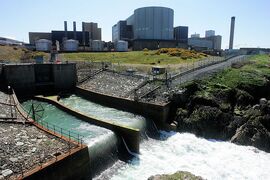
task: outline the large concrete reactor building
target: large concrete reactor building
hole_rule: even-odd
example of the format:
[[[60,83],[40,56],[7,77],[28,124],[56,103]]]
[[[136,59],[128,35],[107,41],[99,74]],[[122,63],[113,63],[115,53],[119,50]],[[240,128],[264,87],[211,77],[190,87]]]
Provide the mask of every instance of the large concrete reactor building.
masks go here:
[[[133,21],[134,39],[149,39],[168,40],[173,40],[173,33],[174,27],[173,29],[174,12],[172,9],[163,7],[143,7],[145,8],[140,8],[135,10],[134,13]]]
[[[176,47],[180,42],[178,41],[179,37],[175,38],[174,33],[175,35],[174,22],[174,13],[173,9],[165,7],[142,7],[144,8],[139,8],[134,11],[134,14],[129,17],[124,21],[120,21],[112,27],[112,40],[115,42],[120,40],[124,40],[129,42],[129,43],[133,48],[133,50],[140,50],[144,48],[152,49],[156,49],[164,47]],[[189,29],[185,29],[185,33],[186,31]]]

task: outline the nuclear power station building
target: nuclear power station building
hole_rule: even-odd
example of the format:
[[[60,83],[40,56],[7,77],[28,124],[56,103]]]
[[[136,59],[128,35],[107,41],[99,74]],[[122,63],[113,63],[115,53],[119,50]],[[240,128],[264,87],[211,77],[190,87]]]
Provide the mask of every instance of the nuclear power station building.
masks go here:
[[[75,20],[73,23],[73,29],[72,31],[68,31],[67,25],[67,21],[65,21],[64,24],[64,30],[60,30],[56,31],[57,30],[53,30],[50,32],[29,32],[29,42],[31,45],[35,45],[37,41],[42,40],[49,40],[54,46],[58,43],[64,46],[64,42],[68,40],[73,40],[77,41],[79,47],[80,46],[88,46],[92,43],[90,42],[96,40],[101,40],[101,28],[98,28],[98,24],[92,22],[88,23],[86,22],[82,22],[82,29],[81,31],[77,31],[76,24]]]
[[[156,49],[164,47],[187,47],[188,35],[188,27],[184,26],[174,27],[174,10],[170,8],[162,7],[144,7],[136,9],[132,15],[125,20],[120,21],[112,27],[112,41],[115,42],[122,40],[129,42],[129,46],[132,46],[133,50],[141,50],[145,48],[150,49]]]

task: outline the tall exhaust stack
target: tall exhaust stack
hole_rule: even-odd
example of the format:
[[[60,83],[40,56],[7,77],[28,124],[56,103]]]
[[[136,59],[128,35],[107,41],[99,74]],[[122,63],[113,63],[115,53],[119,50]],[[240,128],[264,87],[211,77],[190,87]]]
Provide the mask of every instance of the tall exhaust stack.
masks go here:
[[[231,21],[230,36],[229,49],[233,49],[233,45],[234,35],[235,21],[235,17],[233,17],[235,16],[231,17]]]
[[[67,38],[67,21],[64,21],[64,38],[68,39]]]
[[[82,22],[82,43],[85,48],[86,43],[85,40],[85,24],[86,23]]]
[[[74,35],[72,36],[74,36],[74,40],[76,40],[77,39],[76,34],[77,34],[76,29],[76,21],[73,21],[73,31]]]

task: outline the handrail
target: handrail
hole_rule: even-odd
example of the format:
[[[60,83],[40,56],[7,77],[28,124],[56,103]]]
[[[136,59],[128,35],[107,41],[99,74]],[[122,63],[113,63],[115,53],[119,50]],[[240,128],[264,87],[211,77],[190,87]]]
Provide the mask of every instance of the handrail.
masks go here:
[[[84,136],[83,136],[78,133],[73,132],[69,130],[67,130],[61,127],[51,123],[41,120],[36,120],[35,122],[37,123],[44,128],[51,131],[55,134],[56,133],[60,134],[61,137],[63,137],[63,136],[69,139],[69,141],[72,140],[76,142],[81,145],[83,144],[83,140]]]
[[[84,136],[80,135],[79,133],[75,133],[68,130],[62,128],[53,124],[51,124],[47,122],[40,120],[33,121],[32,119],[32,122],[35,122],[41,126],[42,126],[42,128],[46,129],[54,133],[54,134],[58,133],[61,137],[65,136],[64,137],[68,138],[69,141],[73,140],[74,141],[78,143],[78,144],[82,146],[83,142],[83,140]],[[15,103],[16,109],[21,108],[21,110],[25,113],[29,111],[18,102],[20,101],[15,100],[13,96],[12,96]],[[22,116],[27,120],[25,121],[29,121],[32,118],[30,117],[29,116],[29,112],[26,117],[26,114]],[[12,90],[13,92],[13,94],[15,94],[14,90]],[[22,112],[20,111],[19,111],[20,113]]]

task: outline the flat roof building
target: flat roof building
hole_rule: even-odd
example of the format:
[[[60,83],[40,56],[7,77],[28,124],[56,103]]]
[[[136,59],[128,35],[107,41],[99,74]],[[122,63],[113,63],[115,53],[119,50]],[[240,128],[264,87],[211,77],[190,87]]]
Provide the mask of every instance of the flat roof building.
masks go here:
[[[188,41],[188,27],[186,26],[177,26],[179,27],[175,27],[174,30],[174,36],[175,40],[179,41],[179,43],[186,43],[187,45]]]
[[[200,38],[200,34],[194,33],[196,34],[191,34],[191,38]]]
[[[89,33],[89,39],[92,40],[101,40],[101,28],[98,28],[98,24],[97,23],[89,22],[91,23],[83,22],[82,24],[84,31]]]
[[[133,30],[132,25],[127,25],[127,21],[120,21],[112,27],[112,41],[114,42],[122,40],[129,41],[133,39]]]
[[[207,30],[206,29],[205,34],[206,39],[208,37],[215,36],[215,31],[213,30]]]
[[[98,24],[97,23],[89,22],[91,23],[83,22],[82,25],[82,31],[77,31],[76,28],[76,23],[74,20],[73,25],[73,31],[68,31],[67,27],[67,23],[65,20],[64,25],[64,30],[57,31],[53,30],[50,32],[29,32],[29,44],[34,45],[36,40],[42,39],[46,39],[52,41],[53,45],[55,45],[57,40],[61,45],[65,40],[71,39],[78,40],[80,46],[89,46],[89,42],[92,40],[101,40],[101,28],[98,28]]]

